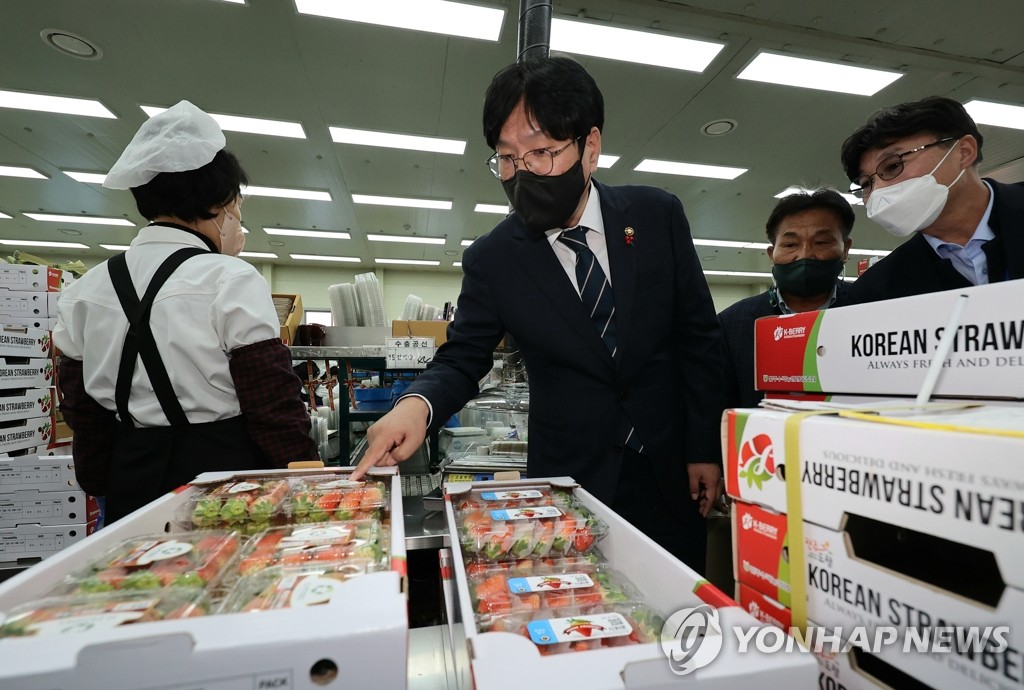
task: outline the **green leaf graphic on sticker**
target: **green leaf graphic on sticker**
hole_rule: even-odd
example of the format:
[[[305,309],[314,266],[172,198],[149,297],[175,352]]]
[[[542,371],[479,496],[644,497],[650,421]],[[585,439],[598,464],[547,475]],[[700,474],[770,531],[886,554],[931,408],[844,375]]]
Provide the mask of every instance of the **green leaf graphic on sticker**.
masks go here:
[[[755,487],[759,490],[763,488],[763,483],[771,478],[775,471],[775,465],[772,440],[767,434],[758,434],[744,443],[740,452],[740,465],[741,469],[738,475],[741,479],[745,479],[748,487]]]

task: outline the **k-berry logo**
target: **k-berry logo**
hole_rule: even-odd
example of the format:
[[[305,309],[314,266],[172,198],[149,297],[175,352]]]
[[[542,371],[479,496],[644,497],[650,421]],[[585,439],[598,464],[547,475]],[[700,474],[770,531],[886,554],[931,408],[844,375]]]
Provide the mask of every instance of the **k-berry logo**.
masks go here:
[[[753,525],[753,517],[748,513],[744,513],[741,519],[743,530],[749,530]]]
[[[710,664],[719,654],[723,645],[723,636],[717,610],[709,605],[703,604],[693,608],[682,609],[672,614],[666,621],[662,629],[661,642],[663,650],[668,658],[671,671],[678,676],[687,675]]]
[[[739,478],[746,479],[748,487],[756,487],[760,491],[763,487],[763,483],[774,476],[776,469],[772,439],[766,434],[759,434],[745,442],[741,448],[739,462],[740,467]]]
[[[774,329],[773,336],[775,341],[778,341],[782,339],[785,330],[782,326],[778,326]]]

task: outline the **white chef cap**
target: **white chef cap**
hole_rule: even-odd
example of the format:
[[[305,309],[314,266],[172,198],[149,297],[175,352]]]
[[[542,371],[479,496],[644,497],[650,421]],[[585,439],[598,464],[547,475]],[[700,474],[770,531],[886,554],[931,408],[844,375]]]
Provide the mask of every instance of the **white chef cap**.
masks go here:
[[[144,185],[163,172],[183,172],[197,169],[211,162],[218,151],[225,147],[226,141],[219,125],[212,117],[188,101],[183,100],[165,111],[153,116],[144,123],[106,176],[103,186],[112,189],[128,189]]]

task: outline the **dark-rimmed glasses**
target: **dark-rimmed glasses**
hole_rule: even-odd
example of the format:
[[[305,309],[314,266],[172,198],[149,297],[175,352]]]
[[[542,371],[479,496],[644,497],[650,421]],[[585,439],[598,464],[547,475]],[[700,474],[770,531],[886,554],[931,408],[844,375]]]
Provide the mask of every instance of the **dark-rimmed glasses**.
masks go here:
[[[873,174],[861,177],[851,182],[850,193],[859,198],[864,198],[871,193],[875,176],[884,181],[890,181],[901,175],[904,169],[904,157],[943,143],[955,140],[959,137],[950,136],[915,148],[901,153],[890,154],[881,160]]]
[[[509,154],[493,154],[486,162],[493,175],[500,180],[508,180],[514,176],[518,168],[518,161],[522,161],[524,168],[535,175],[545,176],[550,174],[554,166],[554,158],[577,142],[583,137],[577,137],[556,151],[543,148],[525,152],[522,157],[516,157]]]

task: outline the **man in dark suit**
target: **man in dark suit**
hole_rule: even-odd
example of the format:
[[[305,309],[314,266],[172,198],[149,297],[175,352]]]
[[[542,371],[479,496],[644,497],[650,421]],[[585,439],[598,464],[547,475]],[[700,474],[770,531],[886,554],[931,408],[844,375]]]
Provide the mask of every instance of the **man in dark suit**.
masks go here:
[[[850,236],[855,218],[849,203],[837,191],[821,189],[813,192],[801,192],[780,199],[765,225],[769,244],[766,252],[773,265],[772,272],[775,284],[765,292],[739,301],[720,313],[719,318],[723,329],[726,373],[726,404],[730,407],[756,407],[765,395],[754,388],[754,321],[762,317],[824,309],[844,297],[848,289],[841,276],[852,242]]]
[[[569,476],[698,572],[705,562],[705,517],[720,495],[720,429],[722,377],[719,325],[679,199],[650,187],[609,187],[592,180],[602,145],[603,97],[590,75],[571,58],[554,57],[511,65],[497,74],[486,93],[483,118],[486,141],[496,152],[488,163],[505,190],[515,211],[463,253],[464,282],[446,343],[392,412],[370,428],[370,446],[355,476],[374,464],[393,464],[408,457],[423,441],[425,430],[436,428],[478,393],[478,381],[492,366],[493,351],[506,331],[514,337],[526,362],[530,391],[528,474],[533,477]]]
[[[899,237],[913,236],[858,278],[844,304],[859,303],[1024,278],[1024,184],[1004,184],[980,177],[977,166],[981,162],[983,137],[962,104],[948,98],[932,97],[879,110],[847,139],[842,148],[842,163],[856,194],[864,198],[868,216]]]

